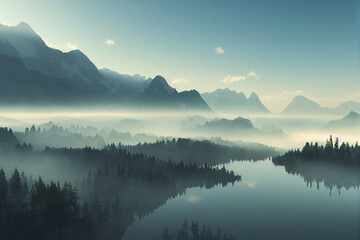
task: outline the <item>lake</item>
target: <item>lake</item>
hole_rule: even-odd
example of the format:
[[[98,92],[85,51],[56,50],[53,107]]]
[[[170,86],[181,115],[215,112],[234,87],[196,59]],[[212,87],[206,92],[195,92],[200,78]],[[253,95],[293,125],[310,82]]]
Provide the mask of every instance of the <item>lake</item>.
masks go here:
[[[360,190],[358,186],[349,189],[341,188],[340,192],[335,188],[331,191],[321,183],[318,190],[315,183],[309,188],[301,176],[288,174],[283,166],[276,166],[269,160],[255,162],[243,161],[236,161],[225,165],[226,168],[242,176],[242,181],[225,187],[219,186],[210,189],[202,188],[189,188],[185,194],[169,200],[162,206],[147,216],[136,220],[133,226],[129,227],[124,237],[124,240],[159,239],[165,226],[173,234],[178,230],[185,219],[198,221],[200,225],[206,225],[213,229],[221,228],[226,233],[240,239],[342,239],[353,240],[360,239]]]

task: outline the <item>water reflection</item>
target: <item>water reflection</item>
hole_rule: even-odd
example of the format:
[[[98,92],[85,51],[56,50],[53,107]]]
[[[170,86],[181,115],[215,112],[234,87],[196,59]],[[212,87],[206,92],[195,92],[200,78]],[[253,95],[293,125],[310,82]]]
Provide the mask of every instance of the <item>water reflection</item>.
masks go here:
[[[330,189],[330,194],[332,194],[333,189],[337,189],[338,193],[340,194],[342,188],[347,189],[354,188],[358,189],[360,185],[360,169],[355,167],[348,166],[344,166],[336,163],[330,162],[319,161],[319,162],[314,161],[298,160],[294,160],[292,161],[286,161],[284,165],[287,173],[294,175],[298,175],[302,177],[306,183],[307,187],[315,187],[319,189],[322,182],[326,188]],[[277,165],[276,161],[274,165]]]
[[[359,228],[360,222],[359,214],[360,210],[360,192],[358,187],[359,183],[355,181],[356,174],[349,169],[343,169],[339,175],[346,176],[341,182],[336,180],[336,168],[330,168],[321,176],[320,165],[315,171],[310,171],[310,165],[302,168],[297,167],[291,171],[288,167],[276,166],[270,160],[254,162],[233,162],[224,166],[242,176],[242,181],[225,187],[219,185],[210,189],[200,188],[187,189],[185,195],[172,199],[149,215],[135,221],[125,234],[124,239],[128,240],[139,239],[156,240],[167,226],[173,235],[185,219],[197,221],[214,229],[220,228],[225,232],[239,239],[335,239],[341,239],[358,240],[360,236]],[[341,196],[335,195],[329,196],[329,188],[335,184],[349,190],[341,191]],[[316,182],[311,184],[312,188],[306,186],[303,180],[310,182]],[[319,189],[315,188],[317,178]]]

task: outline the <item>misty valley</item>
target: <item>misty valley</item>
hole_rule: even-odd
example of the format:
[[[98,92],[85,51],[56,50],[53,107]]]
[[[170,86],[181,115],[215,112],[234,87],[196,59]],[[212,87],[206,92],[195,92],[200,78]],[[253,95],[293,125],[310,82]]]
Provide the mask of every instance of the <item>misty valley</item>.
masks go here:
[[[278,91],[288,84],[290,80],[262,85],[262,75],[251,70],[247,75],[229,75],[213,84],[205,75],[201,78],[200,90],[189,89],[190,79],[177,78],[165,71],[180,71],[185,75],[203,68],[207,72],[227,70],[236,59],[221,47],[214,47],[212,56],[206,54],[200,59],[202,48],[188,54],[192,61],[177,60],[185,49],[177,50],[172,28],[165,33],[154,27],[160,36],[147,37],[149,28],[142,28],[141,38],[132,38],[122,50],[133,45],[137,46],[116,71],[102,67],[110,65],[113,69],[118,54],[118,42],[108,38],[98,50],[90,46],[107,27],[95,24],[97,29],[83,46],[84,53],[69,42],[65,48],[49,42],[54,30],[22,22],[14,26],[3,24],[0,17],[0,240],[230,240],[294,239],[359,240],[360,235],[360,107],[359,94],[339,98],[327,93],[321,98],[304,93],[313,87],[318,90],[312,82],[305,86],[306,91],[283,91],[276,95],[266,95],[265,91]],[[136,34],[139,29],[132,26],[134,13],[140,17],[154,5],[126,8],[125,1],[118,1],[124,4],[113,9],[127,9],[113,16],[128,21],[129,26],[115,29]],[[171,55],[165,60],[142,46],[143,38],[151,42],[155,40]],[[189,36],[196,36],[210,24],[201,21],[187,26],[198,29]],[[261,57],[250,58],[238,65],[251,67],[262,61]],[[124,74],[117,71],[132,69],[132,64],[145,74]],[[278,66],[270,59],[262,67],[276,72]],[[248,17],[241,20],[258,27],[263,25]],[[176,15],[169,17],[164,10],[165,20],[176,21]],[[147,52],[152,58],[138,57],[139,52]],[[79,36],[73,31],[68,31],[65,37]],[[152,17],[141,22],[148,25],[157,16]],[[166,27],[169,22],[162,20],[158,26]],[[227,54],[232,60],[219,60]],[[96,9],[106,6],[97,2]],[[46,14],[54,7],[46,6]],[[194,43],[188,43],[187,48],[192,48]],[[271,47],[260,44],[260,49]],[[282,44],[285,49],[293,45]],[[229,14],[229,19],[239,14]],[[209,65],[199,65],[207,60]],[[215,20],[213,14],[207,20]],[[271,40],[269,36],[258,38]],[[235,37],[244,41],[246,37]],[[204,43],[195,41],[198,46]]]

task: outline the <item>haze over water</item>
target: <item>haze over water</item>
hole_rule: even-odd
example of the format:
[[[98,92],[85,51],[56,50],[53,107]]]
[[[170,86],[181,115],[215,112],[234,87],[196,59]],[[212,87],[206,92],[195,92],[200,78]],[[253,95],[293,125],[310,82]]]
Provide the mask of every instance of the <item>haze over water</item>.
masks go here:
[[[331,191],[321,183],[318,190],[315,183],[309,188],[299,175],[289,175],[283,167],[277,167],[269,160],[255,162],[233,162],[225,165],[227,169],[234,171],[242,176],[242,181],[225,187],[217,186],[211,189],[199,188],[187,189],[186,194],[167,201],[167,203],[145,217],[136,221],[133,226],[128,229],[124,239],[128,240],[135,239],[143,239],[156,240],[164,226],[169,226],[169,230],[175,230],[181,225],[184,219],[198,221],[203,223],[215,229],[219,227],[226,232],[240,239],[328,239],[336,240],[340,239],[357,240],[360,236],[360,191],[359,187],[350,189],[340,188],[340,195],[336,188]],[[358,183],[360,183],[360,175],[358,175]]]

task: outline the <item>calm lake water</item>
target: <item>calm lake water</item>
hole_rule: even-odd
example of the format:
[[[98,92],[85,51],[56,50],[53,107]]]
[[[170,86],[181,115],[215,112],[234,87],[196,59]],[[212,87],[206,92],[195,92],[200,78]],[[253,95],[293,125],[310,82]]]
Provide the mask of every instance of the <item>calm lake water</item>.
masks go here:
[[[172,199],[149,215],[135,221],[134,225],[130,227],[125,235],[124,240],[155,240],[159,238],[165,226],[169,227],[170,232],[174,234],[178,230],[185,219],[197,221],[202,225],[206,225],[214,229],[219,228],[238,239],[328,239],[345,240],[360,240],[360,189],[351,188],[347,190],[342,188],[339,195],[338,190],[334,188],[330,196],[330,189],[325,188],[324,184],[320,184],[320,189],[316,189],[316,184],[309,188],[300,176],[287,174],[284,167],[275,167],[270,160],[254,162],[235,162],[224,165],[229,169],[242,176],[242,181],[225,187],[218,186],[211,189],[199,188],[192,188],[187,190],[185,195]]]

